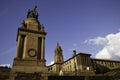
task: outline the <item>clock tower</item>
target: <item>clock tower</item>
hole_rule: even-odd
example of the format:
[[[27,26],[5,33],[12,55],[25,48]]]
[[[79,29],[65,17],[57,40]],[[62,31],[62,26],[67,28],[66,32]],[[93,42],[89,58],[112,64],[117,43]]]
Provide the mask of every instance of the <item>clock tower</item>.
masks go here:
[[[43,79],[41,80],[47,80],[47,70],[45,56],[45,37],[47,33],[44,31],[44,27],[42,23],[41,25],[38,19],[38,14],[36,10],[37,6],[36,6],[31,10],[29,9],[27,13],[27,18],[24,20],[23,21],[20,27],[18,28],[17,39],[16,38],[17,43],[16,58],[15,56],[12,68],[10,75],[10,80],[39,80]]]

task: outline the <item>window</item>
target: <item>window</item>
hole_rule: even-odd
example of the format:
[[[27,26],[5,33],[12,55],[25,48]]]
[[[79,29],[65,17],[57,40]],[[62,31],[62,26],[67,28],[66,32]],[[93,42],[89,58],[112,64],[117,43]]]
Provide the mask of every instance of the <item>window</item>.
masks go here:
[[[52,66],[50,69],[52,70]]]
[[[38,39],[38,54],[37,58],[40,59],[41,59],[41,47],[42,43],[41,45],[42,39],[40,36]]]
[[[22,58],[24,50],[24,45],[25,35],[21,35],[19,46],[18,55],[19,58]]]

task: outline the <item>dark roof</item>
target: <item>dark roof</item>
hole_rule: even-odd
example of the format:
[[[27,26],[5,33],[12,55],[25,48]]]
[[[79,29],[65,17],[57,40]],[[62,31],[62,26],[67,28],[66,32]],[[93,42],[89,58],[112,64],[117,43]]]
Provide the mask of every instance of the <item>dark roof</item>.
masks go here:
[[[91,56],[91,54],[88,54],[86,53],[81,52],[79,53],[74,56],[73,56],[65,61],[64,62],[64,63],[70,60],[79,55],[84,55]]]
[[[81,52],[78,54],[82,55],[86,55],[91,56],[91,54]]]
[[[91,60],[100,61],[104,61],[115,62],[120,62],[120,61],[116,60],[104,59],[95,58],[91,58]]]

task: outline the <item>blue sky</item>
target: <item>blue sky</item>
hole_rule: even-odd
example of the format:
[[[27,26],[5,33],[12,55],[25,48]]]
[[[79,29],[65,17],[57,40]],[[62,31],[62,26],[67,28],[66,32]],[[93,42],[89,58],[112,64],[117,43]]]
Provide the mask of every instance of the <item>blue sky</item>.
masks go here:
[[[40,23],[44,24],[45,28],[45,30],[47,33],[45,45],[45,54],[48,65],[52,60],[53,62],[54,54],[54,50],[57,43],[58,41],[61,46],[63,50],[63,54],[65,60],[72,56],[72,49],[76,49],[78,53],[83,52],[92,54],[92,57],[96,57],[96,54],[101,52],[105,55],[111,53],[106,47],[110,45],[114,46],[114,44],[109,44],[110,40],[109,35],[113,34],[114,35],[116,40],[112,40],[112,41],[116,41],[120,42],[119,31],[120,33],[120,0],[28,0],[0,0],[0,51],[0,64],[12,64],[16,53],[16,42],[17,30],[20,25],[25,18],[26,18],[27,10],[32,8],[36,5],[38,6],[37,10],[39,14],[39,19]],[[115,52],[115,50],[120,47],[118,45],[113,52],[114,52],[119,55],[120,52]],[[99,44],[100,42],[104,42],[105,41],[109,41],[103,45]],[[110,58],[113,59],[120,59],[120,57],[116,58]],[[97,45],[95,41],[99,41]],[[106,53],[104,53],[106,50],[104,49],[107,49]],[[117,43],[118,42],[114,43],[117,44]],[[112,38],[113,39],[113,35]]]

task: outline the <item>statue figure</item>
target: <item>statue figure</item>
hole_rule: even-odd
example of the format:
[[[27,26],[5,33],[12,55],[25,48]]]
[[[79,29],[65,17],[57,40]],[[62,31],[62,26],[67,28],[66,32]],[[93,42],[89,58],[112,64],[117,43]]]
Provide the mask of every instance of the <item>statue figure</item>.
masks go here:
[[[36,10],[37,6],[35,6],[32,10],[28,9],[27,16],[27,18],[34,18],[38,19],[38,14]]]
[[[27,26],[25,23],[24,19],[22,23],[21,22],[21,27],[22,27],[26,28]]]

